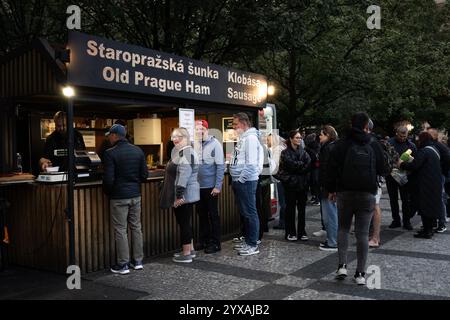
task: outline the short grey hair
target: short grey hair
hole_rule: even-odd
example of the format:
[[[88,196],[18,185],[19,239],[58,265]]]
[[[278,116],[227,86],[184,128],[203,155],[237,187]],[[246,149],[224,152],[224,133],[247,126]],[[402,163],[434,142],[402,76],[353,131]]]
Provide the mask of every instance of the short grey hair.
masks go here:
[[[246,123],[249,127],[251,126],[251,122],[248,115],[247,114],[243,112],[238,112],[240,113],[233,114],[233,118],[237,118],[240,122]]]
[[[399,126],[401,127],[398,127],[396,132],[400,134],[408,134],[408,128],[404,126]]]

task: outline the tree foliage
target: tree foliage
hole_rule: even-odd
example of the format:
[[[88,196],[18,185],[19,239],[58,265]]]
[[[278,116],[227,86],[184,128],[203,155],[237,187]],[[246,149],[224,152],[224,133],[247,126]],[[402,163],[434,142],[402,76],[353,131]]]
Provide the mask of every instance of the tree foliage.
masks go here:
[[[358,110],[367,110],[378,126],[389,132],[396,121],[405,119],[417,122],[428,120],[435,127],[450,127],[450,35],[450,4],[438,6],[431,0],[380,0],[375,3],[381,7],[381,30],[368,30],[366,22],[370,15],[366,11],[372,0],[147,0],[78,1],[82,13],[82,31],[154,49],[265,74],[277,86],[277,94],[272,99],[278,107],[281,129],[286,129],[331,123],[339,127],[345,125],[351,112]],[[66,39],[65,25],[66,9],[73,1],[61,0],[46,1],[32,0],[0,0],[0,56],[19,46],[29,43],[34,37],[44,37],[53,42],[63,43]]]

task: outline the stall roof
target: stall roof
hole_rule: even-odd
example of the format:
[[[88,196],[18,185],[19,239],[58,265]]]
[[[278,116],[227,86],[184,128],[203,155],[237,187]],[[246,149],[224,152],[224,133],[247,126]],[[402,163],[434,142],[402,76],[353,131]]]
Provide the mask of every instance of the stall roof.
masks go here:
[[[30,45],[17,49],[6,56],[0,59],[0,97],[4,99],[9,99],[21,97],[29,97],[39,95],[55,95],[58,91],[61,83],[65,81],[66,77],[66,69],[63,63],[55,59],[56,48],[50,45],[46,39],[39,38],[33,41]]]

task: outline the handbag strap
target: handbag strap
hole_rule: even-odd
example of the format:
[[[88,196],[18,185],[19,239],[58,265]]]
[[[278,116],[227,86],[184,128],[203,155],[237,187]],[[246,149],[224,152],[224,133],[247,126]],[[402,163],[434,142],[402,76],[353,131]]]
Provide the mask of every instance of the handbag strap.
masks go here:
[[[440,155],[436,149],[434,147],[430,146],[426,146],[425,148],[432,150],[433,150],[438,157],[439,161],[440,159]]]

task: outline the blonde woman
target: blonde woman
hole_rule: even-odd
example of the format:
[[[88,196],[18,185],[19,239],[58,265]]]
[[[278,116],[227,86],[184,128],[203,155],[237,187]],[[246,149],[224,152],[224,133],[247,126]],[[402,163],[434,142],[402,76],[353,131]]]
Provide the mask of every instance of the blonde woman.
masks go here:
[[[198,158],[191,144],[189,133],[185,128],[176,128],[171,135],[171,139],[174,143],[174,147],[171,153],[171,159],[167,165],[160,200],[160,206],[164,209],[173,207],[177,222],[180,228],[182,248],[182,252],[174,256],[173,261],[179,263],[190,263],[195,256],[195,252],[192,242],[193,238],[191,221],[192,211],[192,204],[200,200],[200,188],[197,180],[198,168]]]

